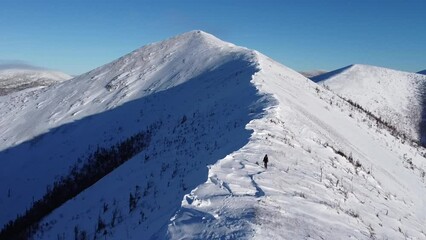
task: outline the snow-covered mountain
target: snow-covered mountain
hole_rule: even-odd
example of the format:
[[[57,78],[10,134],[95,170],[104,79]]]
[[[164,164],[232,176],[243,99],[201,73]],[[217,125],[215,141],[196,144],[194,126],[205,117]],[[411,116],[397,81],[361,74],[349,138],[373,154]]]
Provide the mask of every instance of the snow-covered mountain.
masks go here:
[[[372,116],[294,71],[255,51],[233,45],[201,31],[193,31],[137,50],[113,62],[51,88],[36,91],[32,94],[7,96],[0,103],[0,129],[2,133],[0,159],[2,166],[0,174],[0,223],[5,224],[44,196],[54,195],[56,186],[70,185],[93,170],[83,171],[93,159],[126,159],[119,167],[86,187],[81,193],[65,202],[48,214],[30,231],[35,239],[94,239],[98,238],[121,239],[280,239],[409,238],[426,238],[425,149],[395,136],[388,128]],[[266,153],[269,157],[268,169],[263,168],[262,159]],[[140,135],[144,141],[140,147],[137,143]]]
[[[393,126],[400,132],[415,140],[420,140],[424,138],[426,133],[424,122],[424,112],[426,100],[425,92],[426,88],[426,76],[418,74],[365,65],[353,65],[312,78],[315,81],[326,86],[333,91],[344,98],[348,99],[381,118],[386,122]]]
[[[327,72],[328,71],[322,70],[313,70],[309,71],[304,71],[298,72],[307,78],[313,78],[313,77],[321,75]]]
[[[420,74],[426,75],[426,70],[422,70],[422,71],[417,72]]]
[[[57,83],[62,82],[71,78],[72,77],[62,72],[56,71],[48,70],[32,68],[33,69],[15,68],[9,68],[5,69],[3,67],[0,71],[0,96],[19,91],[26,89],[33,88],[49,86]]]

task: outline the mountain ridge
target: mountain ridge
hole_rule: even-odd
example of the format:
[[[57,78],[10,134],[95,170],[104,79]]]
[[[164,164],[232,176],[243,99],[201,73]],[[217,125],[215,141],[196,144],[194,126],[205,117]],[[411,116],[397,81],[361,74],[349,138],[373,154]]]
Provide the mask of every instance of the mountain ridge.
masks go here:
[[[2,189],[10,189],[14,196],[21,196],[19,202],[14,198],[5,198],[6,206],[14,203],[18,210],[1,210],[9,214],[2,214],[2,223],[21,212],[31,204],[32,198],[38,199],[49,184],[62,175],[66,174],[76,161],[92,151],[95,146],[106,146],[141,128],[135,125],[134,130],[120,126],[128,130],[117,132],[116,124],[133,126],[145,116],[143,127],[153,123],[149,116],[161,110],[152,109],[152,113],[147,113],[133,102],[141,102],[144,106],[148,104],[142,98],[158,94],[170,88],[175,88],[181,85],[195,85],[189,82],[199,78],[200,84],[210,86],[222,81],[219,77],[216,81],[207,75],[216,72],[213,76],[222,76],[228,79],[231,72],[233,78],[247,74],[240,69],[245,69],[249,73],[256,70],[256,66],[251,66],[250,60],[252,52],[221,41],[208,34],[198,31],[193,31],[167,40],[140,48],[114,61],[87,73],[76,77],[59,85],[33,92],[30,96],[24,94],[8,98],[0,108],[3,112],[0,127],[4,132],[0,149],[4,150],[0,154],[4,167],[0,176],[2,180],[0,185]],[[32,186],[33,196],[27,196],[23,202],[27,186]],[[38,119],[37,124],[29,124],[28,119]],[[120,115],[128,115],[132,113],[130,119],[121,119]],[[171,103],[167,104],[181,110],[178,104]],[[15,176],[10,173],[20,171],[23,175]],[[101,114],[105,120],[97,118],[95,114]],[[15,165],[14,159],[19,159],[21,164]],[[43,166],[51,170],[47,173],[43,171]],[[35,180],[30,183],[26,181],[28,177]],[[198,69],[199,64],[202,62],[203,69]],[[188,50],[195,55],[186,55]],[[123,108],[118,108],[126,103],[130,103]],[[158,52],[166,47],[168,51]],[[32,158],[40,160],[33,163]],[[183,114],[172,118],[181,118]],[[98,127],[91,128],[91,123]],[[7,107],[15,104],[14,108]],[[41,169],[36,173],[34,169]],[[64,131],[68,136],[64,137]]]
[[[223,42],[201,32],[195,31],[139,49],[117,60],[43,92],[39,92],[31,99],[23,97],[29,103],[20,105],[22,98],[7,100],[24,108],[19,111],[0,109],[8,121],[16,122],[17,113],[33,105],[56,115],[39,115],[32,113],[42,127],[33,126],[36,139],[28,138],[28,133],[3,142],[0,159],[20,159],[29,155],[41,160],[34,163],[30,160],[5,164],[10,174],[1,169],[0,189],[6,191],[12,187],[10,198],[0,195],[1,206],[21,206],[20,209],[0,209],[11,217],[25,208],[33,196],[40,198],[46,185],[66,174],[77,158],[88,155],[99,147],[108,148],[152,124],[159,124],[151,137],[151,145],[44,218],[33,235],[34,239],[83,237],[90,238],[164,239],[215,239],[220,238],[258,239],[355,237],[359,239],[382,238],[422,238],[426,231],[422,224],[425,220],[424,158],[426,151],[395,136],[378,121],[325,88],[316,84],[295,71],[258,52]],[[261,161],[266,153],[270,160],[267,170],[262,166]],[[0,123],[2,129],[7,125],[3,116]],[[19,171],[26,179],[11,175]],[[16,129],[25,127],[25,123],[19,126],[7,126]],[[32,191],[28,194],[28,184],[32,184]],[[25,197],[28,203],[18,202]]]

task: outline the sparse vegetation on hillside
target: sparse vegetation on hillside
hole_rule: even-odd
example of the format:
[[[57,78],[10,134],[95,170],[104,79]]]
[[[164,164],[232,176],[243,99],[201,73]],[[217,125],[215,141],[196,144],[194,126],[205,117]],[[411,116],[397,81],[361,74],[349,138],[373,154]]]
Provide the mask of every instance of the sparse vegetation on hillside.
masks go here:
[[[51,186],[47,188],[47,191],[41,199],[34,202],[32,206],[22,215],[18,215],[16,219],[7,223],[0,233],[0,239],[26,239],[31,237],[38,229],[40,220],[58,207],[98,181],[100,179],[134,156],[142,151],[149,145],[152,132],[161,127],[161,122],[152,125],[146,130],[138,133],[108,148],[98,147],[94,153],[86,157],[86,162],[79,170],[76,164],[67,176],[63,176]],[[102,230],[103,226],[100,221],[97,229]]]

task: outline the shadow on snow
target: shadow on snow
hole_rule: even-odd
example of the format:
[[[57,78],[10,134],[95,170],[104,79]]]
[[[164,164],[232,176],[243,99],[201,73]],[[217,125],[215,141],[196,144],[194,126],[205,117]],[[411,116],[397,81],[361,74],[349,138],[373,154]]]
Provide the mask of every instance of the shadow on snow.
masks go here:
[[[206,181],[208,173],[206,166],[243,147],[249,140],[251,132],[244,127],[252,119],[260,117],[267,101],[250,82],[252,76],[257,70],[256,66],[247,59],[232,59],[227,62],[184,83],[164,91],[153,93],[145,97],[125,103],[113,109],[62,125],[23,143],[0,152],[0,160],[3,166],[0,171],[0,213],[0,225],[4,224],[31,206],[32,201],[42,197],[47,187],[60,177],[68,174],[73,165],[83,165],[87,155],[92,153],[98,147],[107,148],[145,129],[153,123],[162,122],[162,126],[152,137],[151,145],[144,151],[129,161],[142,166],[140,172],[132,173],[138,176],[139,182],[125,183],[144,185],[147,180],[152,181],[161,190],[157,195],[144,198],[151,203],[141,205],[142,210],[155,209],[167,209],[159,220],[155,214],[146,213],[147,221],[143,222],[146,236],[151,236],[159,231],[179,207],[183,196],[198,185]],[[129,192],[123,192],[121,199],[127,199]],[[170,171],[161,168],[170,164]],[[72,232],[72,225],[67,231]],[[104,183],[100,181],[94,185]],[[88,229],[94,229],[91,225]]]

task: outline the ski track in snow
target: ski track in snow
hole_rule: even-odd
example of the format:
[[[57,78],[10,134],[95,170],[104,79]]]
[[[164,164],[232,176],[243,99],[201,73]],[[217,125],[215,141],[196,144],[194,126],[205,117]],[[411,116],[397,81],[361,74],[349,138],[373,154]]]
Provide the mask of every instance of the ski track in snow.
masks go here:
[[[73,239],[76,230],[87,233],[88,238],[127,239],[385,239],[426,239],[426,220],[425,179],[421,175],[425,169],[424,148],[414,147],[380,128],[367,116],[334,94],[297,73],[257,52],[223,42],[208,34],[195,31],[162,42],[149,45],[104,66],[52,88],[9,96],[0,108],[8,117],[0,118],[0,128],[5,129],[0,157],[5,166],[0,173],[0,189],[3,193],[12,188],[11,197],[0,195],[1,224],[28,207],[33,197],[40,197],[48,184],[68,171],[78,158],[85,155],[98,144],[108,146],[154,123],[161,122],[161,128],[155,133],[148,148],[54,211],[42,221],[35,239]],[[129,193],[140,196],[136,210],[129,211]],[[270,158],[268,169],[262,168],[261,161],[266,152]],[[21,119],[30,117],[41,119],[37,126]],[[99,219],[107,224],[105,231],[96,231]],[[38,162],[27,158],[31,154]],[[9,109],[11,102],[17,106]]]

